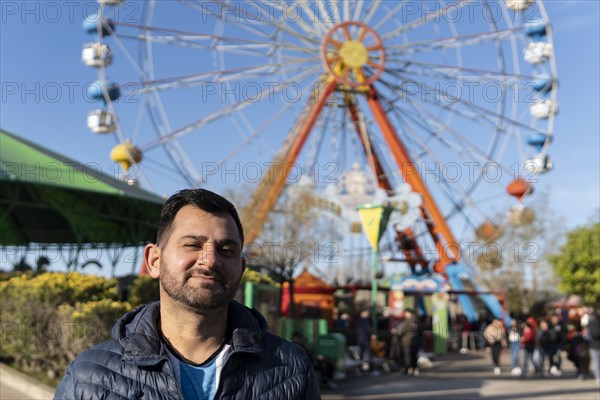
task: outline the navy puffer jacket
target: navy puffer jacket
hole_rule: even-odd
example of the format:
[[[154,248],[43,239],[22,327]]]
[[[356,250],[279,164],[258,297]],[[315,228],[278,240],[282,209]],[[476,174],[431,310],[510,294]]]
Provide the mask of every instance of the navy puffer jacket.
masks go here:
[[[113,327],[112,339],[80,354],[69,367],[55,394],[55,400],[101,400],[129,400],[133,399],[152,400],[183,400],[181,391],[157,328],[160,320],[159,302],[155,302],[138,308],[124,315]],[[228,325],[232,333],[232,347],[224,363],[216,399],[246,400],[251,399],[287,400],[294,399],[311,400],[320,399],[319,388],[313,373],[313,365],[302,348],[268,332],[266,322],[260,313],[232,301],[229,306]]]

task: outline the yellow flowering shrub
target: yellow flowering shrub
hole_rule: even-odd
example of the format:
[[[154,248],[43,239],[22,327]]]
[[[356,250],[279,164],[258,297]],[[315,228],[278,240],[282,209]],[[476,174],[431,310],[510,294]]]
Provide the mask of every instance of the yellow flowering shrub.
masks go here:
[[[268,284],[277,287],[281,285],[274,281],[270,276],[266,275],[254,270],[247,268],[242,277],[241,282],[242,289],[247,281],[255,283],[259,283]]]
[[[134,307],[154,301],[159,300],[159,280],[153,278],[148,275],[141,275],[135,278],[135,279],[129,288],[129,293],[128,297],[129,303]]]
[[[131,305],[127,302],[118,301],[117,280],[71,272],[66,274],[53,272],[34,275],[27,273],[0,282],[0,297],[2,301],[0,313],[2,345],[0,349],[0,357],[9,361],[22,370],[33,373],[45,373],[50,384],[55,383],[64,373],[68,364],[80,352],[108,338],[112,326],[118,318],[131,309]]]

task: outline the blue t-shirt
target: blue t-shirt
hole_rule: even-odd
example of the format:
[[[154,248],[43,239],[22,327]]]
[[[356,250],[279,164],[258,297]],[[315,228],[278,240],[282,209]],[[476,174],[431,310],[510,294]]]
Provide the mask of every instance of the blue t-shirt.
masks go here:
[[[199,365],[195,365],[189,364],[179,359],[167,348],[169,357],[174,367],[176,377],[180,384],[183,396],[185,400],[213,400],[215,396],[219,383],[221,370],[223,365],[223,359],[231,346],[226,344],[219,352],[204,363]]]

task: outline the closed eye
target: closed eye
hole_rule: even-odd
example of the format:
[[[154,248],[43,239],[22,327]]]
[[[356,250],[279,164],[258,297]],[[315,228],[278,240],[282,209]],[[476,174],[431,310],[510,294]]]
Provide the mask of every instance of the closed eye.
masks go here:
[[[221,248],[220,251],[223,254],[229,256],[234,256],[238,254],[234,248],[224,247],[225,248]]]

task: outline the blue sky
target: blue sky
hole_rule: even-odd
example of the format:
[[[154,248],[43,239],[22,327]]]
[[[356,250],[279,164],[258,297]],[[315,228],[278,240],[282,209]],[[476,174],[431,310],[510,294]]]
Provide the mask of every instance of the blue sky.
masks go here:
[[[96,71],[86,67],[80,61],[82,44],[91,40],[81,27],[82,17],[95,9],[95,2],[39,1],[14,2],[2,1],[0,33],[0,81],[2,86],[0,104],[0,127],[83,162],[93,162],[108,174],[117,172],[107,156],[114,141],[104,136],[95,135],[86,128],[85,117],[94,106],[81,91],[87,83],[95,79]],[[553,26],[555,51],[560,86],[558,96],[560,110],[556,120],[554,140],[549,152],[554,161],[555,169],[544,176],[539,188],[549,193],[551,206],[556,216],[564,218],[565,226],[569,228],[586,223],[600,206],[600,91],[599,71],[600,1],[551,0],[544,3]],[[178,188],[163,175],[155,188],[159,193],[169,194]],[[126,20],[130,17],[139,18],[136,7],[123,7],[118,18]],[[233,150],[240,138],[227,142],[220,136],[205,139],[211,146],[219,141]],[[127,78],[120,74],[123,64],[112,70],[111,78],[118,80],[133,79],[131,70]],[[261,155],[261,144],[249,159],[265,162],[270,158]],[[174,53],[173,58],[165,57],[161,62],[174,65],[185,62]],[[172,21],[184,21],[188,15],[168,15]],[[208,69],[211,62],[200,59],[194,61]],[[213,106],[207,102],[197,105],[208,109]],[[178,111],[176,107],[168,111],[175,118]],[[270,139],[265,139],[264,146],[269,147]],[[468,67],[471,61],[467,58],[463,64]],[[126,112],[124,103],[120,112]]]

